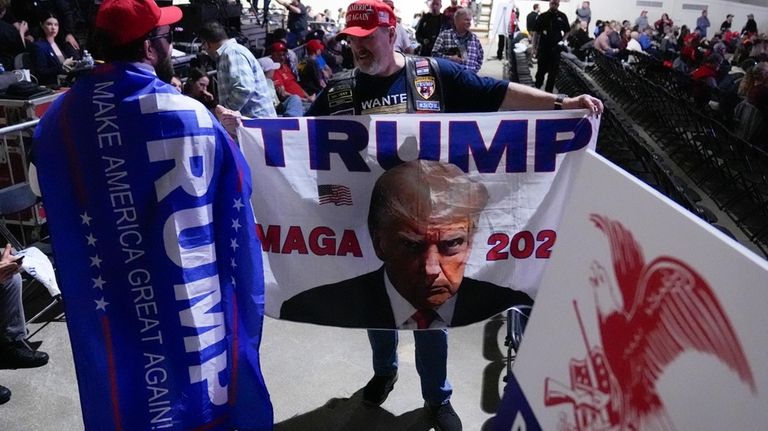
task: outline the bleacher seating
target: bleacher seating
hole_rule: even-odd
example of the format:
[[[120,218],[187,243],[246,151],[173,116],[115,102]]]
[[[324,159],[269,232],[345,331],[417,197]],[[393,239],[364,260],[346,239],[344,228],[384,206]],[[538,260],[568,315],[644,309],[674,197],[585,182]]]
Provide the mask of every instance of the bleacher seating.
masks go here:
[[[600,153],[709,223],[716,223],[717,219],[711,211],[700,203],[702,197],[686,183],[691,181],[708,195],[722,211],[729,215],[754,244],[768,256],[768,153],[752,146],[735,135],[719,121],[698,111],[686,91],[685,82],[662,70],[652,71],[650,62],[636,67],[595,52],[595,66],[584,70],[565,55],[561,61],[561,70],[557,84],[558,90],[570,94],[588,93],[600,98],[606,102],[597,148]],[[666,164],[667,157],[687,175],[688,180],[681,178]],[[643,136],[648,136],[656,145],[648,145]],[[642,128],[646,135],[634,129],[635,124]],[[655,148],[660,148],[667,156],[662,156]],[[716,226],[728,233],[722,226]]]

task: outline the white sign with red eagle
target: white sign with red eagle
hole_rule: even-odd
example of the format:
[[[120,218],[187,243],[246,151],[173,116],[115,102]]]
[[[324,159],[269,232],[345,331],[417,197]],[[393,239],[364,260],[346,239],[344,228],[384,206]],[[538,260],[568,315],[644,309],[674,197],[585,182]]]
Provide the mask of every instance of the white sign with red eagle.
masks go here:
[[[560,241],[544,277],[505,398],[499,413],[499,429],[592,430],[764,430],[768,421],[768,311],[768,262],[590,151],[585,154],[560,231]]]

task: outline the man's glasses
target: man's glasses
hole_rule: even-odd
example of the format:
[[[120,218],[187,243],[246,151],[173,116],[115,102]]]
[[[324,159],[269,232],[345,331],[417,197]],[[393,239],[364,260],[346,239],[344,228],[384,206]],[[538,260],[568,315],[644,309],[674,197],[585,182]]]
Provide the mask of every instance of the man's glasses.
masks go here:
[[[169,44],[173,44],[173,34],[174,32],[172,30],[162,34],[151,35],[146,39],[149,40],[166,39]]]

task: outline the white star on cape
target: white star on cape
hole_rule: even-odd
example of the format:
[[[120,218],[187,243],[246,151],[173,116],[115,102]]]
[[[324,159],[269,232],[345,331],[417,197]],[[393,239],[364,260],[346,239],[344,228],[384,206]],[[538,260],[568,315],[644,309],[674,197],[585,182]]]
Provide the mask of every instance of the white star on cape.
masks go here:
[[[86,211],[84,213],[80,215],[80,216],[82,220],[81,224],[84,224],[90,226],[90,222],[92,219],[92,217],[89,217]]]
[[[102,309],[100,310],[106,311],[106,306],[110,304],[103,299],[105,298],[102,298],[98,300],[95,300],[96,304],[97,304],[96,309],[97,310]]]
[[[96,256],[92,257],[90,257],[91,261],[90,267],[91,266],[95,266],[99,268],[102,261],[97,254]]]
[[[100,274],[98,278],[92,278],[94,285],[93,287],[96,288],[103,289],[103,286],[106,282],[102,277]]]
[[[242,202],[242,199],[240,198],[234,200],[233,208],[234,208],[239,211],[239,210],[245,206]]]
[[[98,239],[91,234],[90,234],[86,237],[89,246],[95,246],[95,244],[97,240]]]

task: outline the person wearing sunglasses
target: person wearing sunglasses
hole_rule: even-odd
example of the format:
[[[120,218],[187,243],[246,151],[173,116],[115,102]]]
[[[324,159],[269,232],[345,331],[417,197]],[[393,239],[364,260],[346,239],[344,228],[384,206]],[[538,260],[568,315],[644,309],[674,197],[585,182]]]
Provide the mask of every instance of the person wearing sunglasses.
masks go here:
[[[183,18],[180,7],[159,7],[154,0],[103,0],[96,16],[96,57],[105,61],[78,79],[72,87],[53,102],[35,130],[33,153],[57,264],[57,278],[67,305],[67,322],[78,381],[85,429],[145,430],[172,425],[175,429],[269,429],[272,425],[272,410],[265,384],[259,372],[258,351],[263,315],[263,286],[260,282],[260,247],[254,230],[238,227],[255,225],[250,202],[250,172],[242,153],[204,104],[180,93],[169,84],[173,76],[171,57],[174,25]],[[150,414],[147,405],[147,384],[157,388],[154,399],[163,412]],[[237,231],[231,228],[233,219],[239,222]]]

